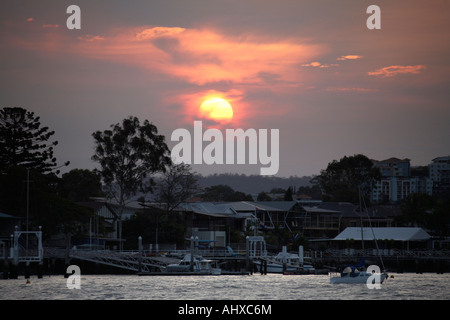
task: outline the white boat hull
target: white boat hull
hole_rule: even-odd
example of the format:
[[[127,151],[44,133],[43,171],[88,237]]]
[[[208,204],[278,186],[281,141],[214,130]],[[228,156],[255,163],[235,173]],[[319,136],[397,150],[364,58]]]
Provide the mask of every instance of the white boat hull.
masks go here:
[[[165,270],[168,273],[173,273],[200,274],[221,275],[221,269],[212,267],[212,260],[207,260],[200,256],[196,256],[191,260],[190,253],[178,264],[172,264],[167,266]]]
[[[331,277],[330,279],[330,283],[333,284],[345,283],[352,284],[367,284],[367,280],[372,276],[375,275],[375,280],[378,275],[381,284],[386,279],[387,275],[387,274],[384,273],[380,274],[374,274],[366,272],[361,272],[354,276],[350,276],[350,275]]]

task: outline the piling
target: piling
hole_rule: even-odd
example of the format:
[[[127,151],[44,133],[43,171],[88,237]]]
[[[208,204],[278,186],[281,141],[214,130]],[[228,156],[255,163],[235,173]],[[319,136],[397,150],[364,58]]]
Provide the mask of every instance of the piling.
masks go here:
[[[26,262],[25,267],[24,276],[25,274],[25,279],[29,279],[30,277],[30,263],[28,262]]]
[[[37,269],[37,275],[38,279],[42,279],[43,277],[43,263],[39,263]]]
[[[138,248],[139,252],[138,271],[140,274],[142,271],[142,257],[143,253],[142,242],[142,238],[140,235],[138,238]]]

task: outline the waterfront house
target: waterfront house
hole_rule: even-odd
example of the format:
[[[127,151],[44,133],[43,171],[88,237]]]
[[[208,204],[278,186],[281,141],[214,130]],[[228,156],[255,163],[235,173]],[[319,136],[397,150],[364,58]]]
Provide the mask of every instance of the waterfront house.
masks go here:
[[[233,230],[243,230],[245,226],[245,220],[249,217],[245,214],[241,214],[234,210],[231,204],[227,203],[199,202],[181,203],[176,210],[185,216],[186,225],[185,228],[185,235],[186,239],[198,237],[199,240],[212,246],[219,247],[224,247],[228,245],[231,237],[230,234]]]
[[[104,198],[91,198],[91,201],[85,202],[79,202],[76,204],[93,209],[93,215],[90,220],[85,232],[83,236],[73,240],[73,243],[77,248],[90,247],[105,249],[115,249],[119,248],[120,241],[125,241],[119,238],[119,206],[115,203]],[[142,206],[136,201],[132,201],[125,206],[122,215],[122,221],[129,219],[137,211],[142,210]]]

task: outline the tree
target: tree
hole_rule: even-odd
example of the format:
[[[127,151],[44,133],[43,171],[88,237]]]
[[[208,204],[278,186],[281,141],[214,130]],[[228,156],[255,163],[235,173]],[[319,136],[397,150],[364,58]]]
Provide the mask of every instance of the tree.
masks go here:
[[[72,235],[79,235],[83,230],[83,224],[89,223],[89,217],[91,213],[87,208],[80,206],[69,200],[58,195],[58,188],[61,179],[52,173],[48,174],[44,174],[34,170],[30,170],[29,175],[29,187],[25,182],[27,178],[27,169],[20,166],[12,166],[7,169],[6,174],[0,175],[0,210],[24,218],[29,215],[29,221],[28,230],[36,230],[38,226],[42,226],[44,240],[53,235],[60,233],[65,235],[69,243]],[[26,219],[22,219],[22,223],[26,223]],[[29,214],[27,214],[27,207],[29,207]]]
[[[23,108],[17,107],[5,107],[0,112],[0,172],[4,173],[7,168],[13,166],[21,166],[44,173],[49,172],[57,166],[56,159],[53,154],[53,148],[59,143],[56,141],[49,141],[55,132],[49,131],[49,127],[41,127],[40,118],[35,116],[33,112],[30,112]]]
[[[79,202],[84,201],[88,201],[90,197],[100,197],[105,195],[102,190],[101,177],[98,173],[87,169],[74,169],[69,172],[63,174],[59,186],[60,192],[62,196],[72,201]]]
[[[235,191],[224,200],[226,201],[230,201],[234,202],[243,201],[253,201],[253,197],[249,194],[245,194],[244,192],[239,191]]]
[[[265,192],[263,191],[259,193],[257,197],[257,201],[272,201],[272,198]]]
[[[373,166],[373,162],[364,155],[359,154],[352,156],[345,156],[338,161],[334,160],[329,164],[325,170],[321,170],[320,174],[310,181],[321,188],[325,199],[333,201],[345,201],[357,203],[359,199],[359,189],[363,195],[369,193],[373,188],[377,180],[381,178],[380,170]]]
[[[205,188],[202,197],[204,201],[226,201],[226,199],[234,194],[234,189],[227,185],[225,185],[219,184],[221,185],[216,185],[208,187]]]
[[[293,201],[293,191],[291,187],[289,187],[286,191],[284,195],[284,201]]]
[[[432,214],[433,207],[435,206],[436,201],[432,196],[425,194],[411,194],[405,199],[403,201],[401,205],[402,215],[399,217],[398,222],[408,225],[408,226],[413,225],[425,227],[428,227],[428,221]]]
[[[110,199],[114,199],[119,207],[118,217],[119,219],[119,238],[122,239],[122,216],[125,206],[129,201],[138,191],[143,192],[151,191],[154,183],[151,175],[157,172],[163,172],[171,162],[169,154],[169,150],[165,142],[165,137],[159,134],[156,126],[145,120],[142,125],[137,117],[128,117],[122,121],[122,124],[111,125],[111,130],[97,131],[92,134],[95,141],[95,153],[91,158],[100,164],[100,169],[95,171],[100,174],[105,185],[106,196]]]
[[[167,213],[171,213],[178,205],[194,195],[199,191],[198,179],[191,171],[191,167],[186,164],[182,163],[180,164],[171,164],[163,174],[161,178],[156,184],[156,197],[158,202],[162,204],[162,208],[166,210]]]
[[[436,198],[427,194],[411,194],[405,199],[403,201],[401,205],[402,215],[396,217],[396,222],[402,225],[411,226],[419,226],[431,231],[433,235],[445,238],[448,234],[448,228],[450,221],[450,199],[443,200],[445,199]]]

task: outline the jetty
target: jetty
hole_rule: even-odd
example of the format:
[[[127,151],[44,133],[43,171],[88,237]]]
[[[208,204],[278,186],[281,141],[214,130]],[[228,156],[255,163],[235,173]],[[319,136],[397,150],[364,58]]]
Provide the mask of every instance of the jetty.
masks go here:
[[[257,272],[267,275],[267,264],[272,263],[275,256],[267,252],[264,238],[259,236],[247,237],[245,250],[233,251],[230,247],[219,249],[214,248],[202,249],[198,245],[198,239],[192,239],[191,248],[184,250],[169,250],[161,252],[142,249],[142,238],[138,239],[139,245],[137,250],[128,251],[98,250],[55,248],[42,247],[42,231],[16,231],[10,243],[14,245],[10,248],[3,245],[0,251],[0,259],[4,264],[2,278],[17,278],[17,274],[24,274],[27,279],[31,273],[36,274],[40,277],[44,274],[64,274],[70,264],[79,265],[85,274],[94,273],[122,273],[142,275],[192,275],[186,272],[180,273],[166,272],[166,267],[171,264],[176,264],[188,253],[198,254],[215,262],[222,270],[221,275],[248,275]],[[414,272],[418,273],[429,272],[443,273],[450,272],[450,250],[444,250],[352,249],[351,248],[342,249],[310,250],[305,251],[305,259],[317,269],[324,270],[334,270],[344,263],[354,263],[364,257],[369,264],[377,264],[380,254],[388,271],[400,273],[407,272]],[[28,247],[23,246],[23,241],[26,236],[35,240],[29,242]],[[286,272],[283,274],[310,274],[300,270],[296,272]]]

